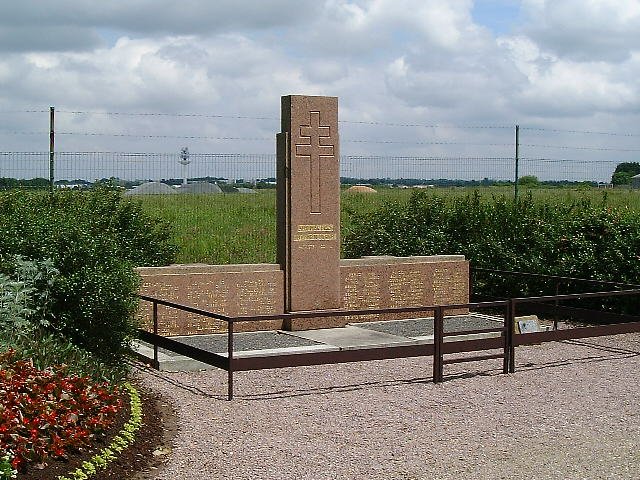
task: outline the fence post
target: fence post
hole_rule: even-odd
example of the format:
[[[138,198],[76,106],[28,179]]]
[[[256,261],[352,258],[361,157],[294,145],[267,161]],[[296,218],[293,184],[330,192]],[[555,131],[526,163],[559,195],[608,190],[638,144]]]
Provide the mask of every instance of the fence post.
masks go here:
[[[433,383],[439,383],[443,381],[443,360],[442,356],[443,336],[443,310],[441,306],[436,306],[434,312],[434,349],[433,372]]]
[[[153,301],[153,331],[154,335],[158,336],[158,305],[156,301]],[[154,351],[154,368],[159,369],[158,351],[158,347],[155,337],[154,339],[153,349]]]
[[[517,201],[518,199],[518,191],[519,169],[519,125],[515,125],[515,171],[514,194],[514,200]]]
[[[230,402],[233,398],[233,338],[234,322],[232,317],[228,322],[228,386],[228,399]]]
[[[49,158],[49,186],[50,194],[53,194],[54,188],[54,157],[55,135],[54,131],[55,111],[55,107],[51,106],[50,109],[50,116],[49,120],[50,126],[50,135]]]

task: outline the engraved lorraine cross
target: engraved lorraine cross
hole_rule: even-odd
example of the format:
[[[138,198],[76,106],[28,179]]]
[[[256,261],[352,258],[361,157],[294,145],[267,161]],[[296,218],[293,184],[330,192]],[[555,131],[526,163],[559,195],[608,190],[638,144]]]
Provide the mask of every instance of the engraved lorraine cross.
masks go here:
[[[310,120],[309,125],[300,125],[300,137],[303,144],[296,144],[296,156],[309,161],[310,173],[310,187],[311,213],[321,213],[320,185],[320,161],[334,156],[334,149],[333,145],[322,145],[322,139],[326,138],[330,138],[330,127],[325,125],[320,125],[320,112],[310,112]]]

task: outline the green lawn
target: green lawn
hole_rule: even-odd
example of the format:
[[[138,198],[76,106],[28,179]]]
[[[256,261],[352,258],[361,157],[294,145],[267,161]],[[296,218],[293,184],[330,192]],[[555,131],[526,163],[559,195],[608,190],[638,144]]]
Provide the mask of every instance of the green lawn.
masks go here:
[[[220,264],[243,263],[274,263],[276,255],[275,212],[275,190],[258,190],[256,194],[192,195],[143,196],[139,200],[147,211],[170,221],[174,231],[174,240],[181,248],[177,259],[177,263],[199,263]],[[588,199],[594,202],[603,202],[606,194],[606,204],[610,206],[640,209],[640,190],[616,189],[603,190],[585,187],[581,188],[550,188],[520,189],[520,198],[524,198],[530,193],[534,199],[551,199],[555,202],[566,202],[578,199]],[[387,203],[407,200],[412,193],[412,189],[379,188],[377,194],[354,194],[343,192],[341,202],[342,217],[341,221],[343,237],[348,231],[354,214],[364,214]],[[468,194],[475,191],[484,196],[490,195],[513,197],[513,187],[486,187],[472,188],[452,187],[426,189],[427,195],[454,197]]]

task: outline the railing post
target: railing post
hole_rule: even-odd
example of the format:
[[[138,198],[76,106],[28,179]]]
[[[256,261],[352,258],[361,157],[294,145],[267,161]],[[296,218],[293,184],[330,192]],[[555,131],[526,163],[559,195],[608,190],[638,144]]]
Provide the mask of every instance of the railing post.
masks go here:
[[[556,308],[554,312],[554,320],[553,327],[554,331],[556,331],[558,327],[558,313],[557,308],[559,305],[559,300],[555,299],[555,306]],[[560,281],[556,281],[555,290],[555,295],[558,296],[559,294]]]
[[[153,301],[153,332],[156,337],[158,334],[158,305],[156,301]],[[153,350],[154,352],[154,368],[159,369],[158,351],[158,347],[157,343],[154,338]]]
[[[232,318],[228,322],[228,399],[230,402],[233,398],[233,338],[234,322]]]
[[[443,310],[441,306],[436,306],[434,310],[434,349],[433,372],[433,383],[439,383],[443,381],[443,356],[442,352],[443,340]]]
[[[510,367],[510,360],[512,341],[512,335],[513,331],[510,324],[511,324],[510,320],[511,302],[508,302],[506,306],[504,324],[504,339],[503,356],[504,354],[503,363],[503,374],[509,373]]]
[[[508,340],[509,356],[509,373],[515,373],[515,357],[514,334],[515,325],[516,307],[516,302],[513,298],[509,300],[508,317],[508,329],[509,335]]]

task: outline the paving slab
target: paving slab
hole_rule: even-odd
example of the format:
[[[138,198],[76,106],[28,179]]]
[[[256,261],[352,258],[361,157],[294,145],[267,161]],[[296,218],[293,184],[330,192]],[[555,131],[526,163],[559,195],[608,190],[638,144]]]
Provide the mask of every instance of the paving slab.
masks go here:
[[[399,320],[392,320],[352,324],[363,328],[413,338],[420,338],[429,336],[433,337],[433,317],[429,318],[422,318]],[[473,313],[466,315],[446,316],[443,321],[444,333],[461,332],[462,335],[465,330],[473,330],[485,328],[493,328],[502,326],[503,322],[503,318],[486,315]]]
[[[363,348],[433,343],[433,317],[401,320],[359,323],[340,328],[336,328],[300,331],[269,331],[234,333],[234,356],[239,358],[243,357],[270,356],[357,349]],[[493,328],[502,325],[502,318],[476,314],[444,317],[444,332],[460,332],[460,335],[445,338],[444,342],[449,342],[499,336],[499,333],[464,334],[465,331],[483,328]],[[168,350],[160,348],[157,354],[161,371],[189,371],[215,368]],[[185,344],[225,356],[227,355],[227,334],[218,334],[169,337]],[[139,358],[149,360],[153,358],[153,349],[151,345],[139,341],[134,344],[133,351]]]
[[[378,331],[348,325],[344,327],[290,332],[282,332],[289,335],[325,344],[332,345],[344,349],[353,347],[372,346],[391,346],[401,344],[416,344],[415,340],[405,337]]]
[[[197,371],[215,368],[213,366],[200,362],[191,358],[168,351],[159,349],[158,354],[158,369],[161,371],[175,372],[182,371]],[[146,343],[137,341],[132,344],[132,352],[143,362],[148,362],[154,359],[154,354],[153,347]]]

